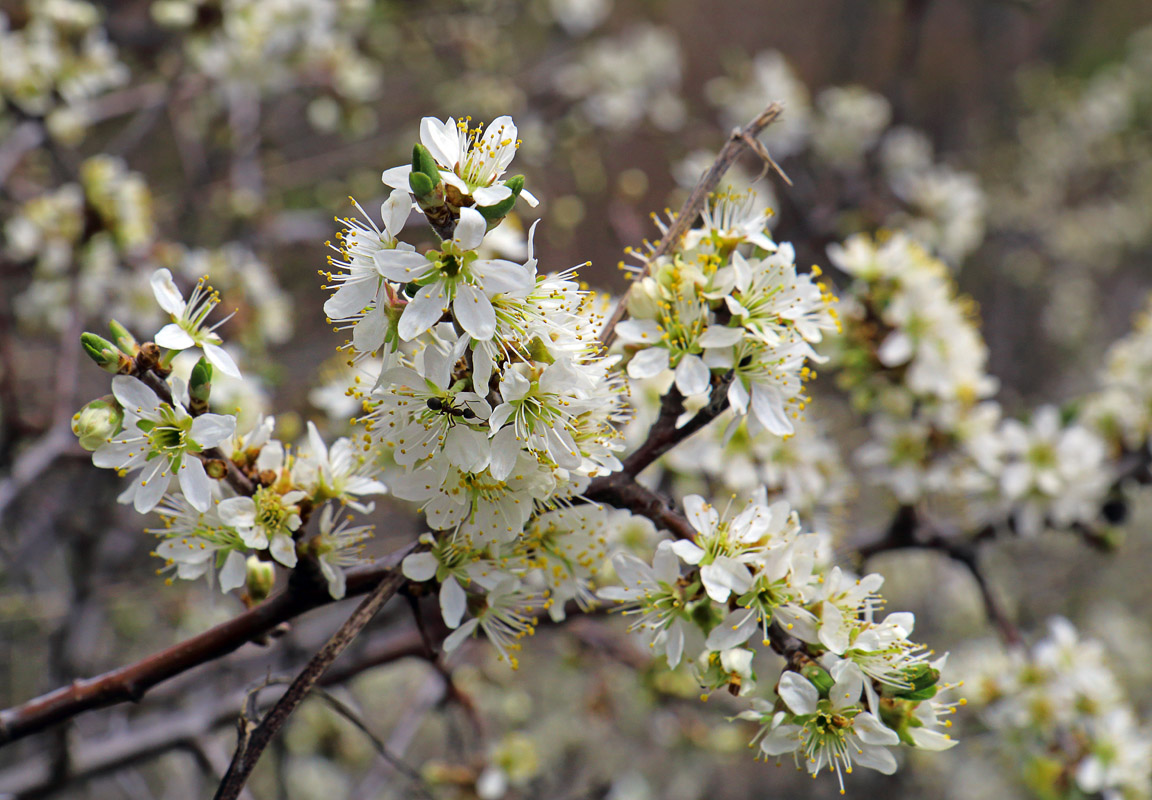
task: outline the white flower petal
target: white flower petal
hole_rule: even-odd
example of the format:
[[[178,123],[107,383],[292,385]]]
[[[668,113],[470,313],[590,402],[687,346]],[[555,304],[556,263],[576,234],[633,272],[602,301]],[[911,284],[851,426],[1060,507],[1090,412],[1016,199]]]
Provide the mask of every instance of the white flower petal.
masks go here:
[[[179,483],[184,496],[195,509],[202,512],[207,511],[211,503],[211,482],[200,459],[190,454],[186,454],[178,473]]]
[[[453,243],[462,251],[475,250],[482,242],[487,229],[487,223],[483,216],[473,208],[461,208],[459,219],[452,238]]]
[[[457,124],[454,118],[442,121],[434,117],[424,117],[420,124],[420,140],[440,166],[450,169],[456,166],[463,154],[461,150],[461,138]]]
[[[398,333],[402,340],[410,341],[430,329],[448,309],[447,295],[444,282],[440,280],[422,288],[405,308],[398,325]]]
[[[666,349],[659,347],[651,347],[635,354],[629,362],[627,370],[629,376],[634,379],[640,380],[658,375],[669,367],[669,353]]]
[[[402,191],[406,193],[410,192],[410,186],[409,177],[412,171],[411,165],[402,165],[384,171],[382,174],[382,182],[391,188]]]
[[[701,335],[697,341],[700,346],[706,348],[711,348],[732,346],[738,343],[743,337],[743,329],[736,327],[730,327],[718,325],[712,325]]]
[[[450,576],[442,585],[439,595],[439,599],[443,618],[447,626],[454,629],[459,626],[467,607],[466,595],[454,577]]]
[[[188,436],[200,446],[204,448],[214,447],[233,434],[235,430],[235,416],[206,413],[194,419]]]
[[[511,189],[501,183],[486,187],[481,187],[477,188],[472,191],[472,196],[477,206],[491,206],[499,203],[512,195]]]
[[[401,283],[407,283],[420,280],[435,269],[435,264],[422,254],[410,251],[386,249],[373,252],[373,259],[377,272],[383,277]]]
[[[675,381],[678,390],[686,397],[705,393],[710,387],[710,370],[697,355],[684,354],[676,368],[675,373]]]
[[[662,329],[655,320],[646,320],[628,319],[617,324],[616,335],[622,342],[631,343],[655,344],[660,341],[662,334]]]
[[[146,418],[152,418],[154,412],[160,405],[160,401],[155,392],[138,379],[132,376],[118,375],[112,379],[112,391],[117,400],[125,410],[140,414]]]
[[[456,317],[463,328],[477,341],[488,341],[494,336],[496,325],[496,316],[491,302],[485,294],[474,286],[462,283],[457,288],[457,294],[452,306]]]
[[[444,640],[443,647],[444,652],[448,653],[452,652],[460,646],[466,638],[471,635],[478,625],[478,621],[474,618],[465,622]]]
[[[807,679],[795,671],[786,671],[780,678],[777,693],[793,713],[799,715],[805,715],[815,713],[819,699],[819,693],[815,686]]]
[[[424,552],[408,555],[402,562],[402,572],[408,579],[421,582],[431,579],[436,573],[438,566],[438,561],[431,553]]]
[[[176,316],[180,316],[183,312],[186,304],[180,291],[175,284],[170,271],[164,267],[155,271],[152,275],[150,281],[155,298],[163,310]]]
[[[160,346],[172,350],[183,350],[194,346],[196,342],[190,334],[176,323],[168,323],[153,338],[154,342]]]
[[[235,378],[241,378],[242,376],[240,371],[232,358],[224,348],[209,342],[202,343],[202,348],[208,361],[217,369],[229,376]]]
[[[229,553],[219,574],[219,580],[221,591],[225,593],[245,585],[247,574],[247,559],[240,551],[234,551]]]
[[[370,305],[376,295],[379,281],[378,280],[356,280],[347,282],[340,286],[334,294],[328,298],[323,307],[325,315],[330,319],[341,320],[357,314]]]
[[[289,534],[279,533],[273,536],[270,542],[268,549],[275,560],[287,567],[291,568],[296,566],[297,562],[297,555],[295,542]]]

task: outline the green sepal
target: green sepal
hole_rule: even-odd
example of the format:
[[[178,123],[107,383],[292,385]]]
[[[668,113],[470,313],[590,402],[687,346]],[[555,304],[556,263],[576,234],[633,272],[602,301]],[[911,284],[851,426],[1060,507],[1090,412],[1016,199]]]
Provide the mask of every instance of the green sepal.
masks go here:
[[[918,702],[928,700],[934,697],[937,693],[937,687],[933,685],[922,689],[899,693],[897,697],[908,700]]]

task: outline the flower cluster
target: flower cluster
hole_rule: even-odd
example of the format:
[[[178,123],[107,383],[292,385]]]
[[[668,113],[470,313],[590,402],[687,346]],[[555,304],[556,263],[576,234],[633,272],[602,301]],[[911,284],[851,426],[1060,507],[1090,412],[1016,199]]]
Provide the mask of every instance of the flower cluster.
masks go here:
[[[845,331],[837,358],[840,384],[848,390],[855,406],[868,414],[871,440],[855,453],[868,482],[886,486],[901,504],[922,503],[930,513],[966,529],[1010,515],[1020,534],[1035,535],[1048,524],[1063,528],[1096,520],[1109,484],[1104,440],[1074,419],[1064,419],[1054,406],[1036,410],[1030,425],[1003,417],[999,404],[993,399],[998,382],[986,373],[987,349],[976,326],[970,301],[958,295],[946,267],[901,233],[878,242],[860,234],[828,249],[833,263],[856,280],[842,307]]]
[[[273,438],[274,419],[260,417],[246,434],[238,434],[235,415],[209,412],[214,371],[239,381],[241,374],[215,331],[225,320],[209,325],[208,320],[220,298],[202,279],[186,300],[168,269],[158,269],[150,280],[155,300],[171,319],[150,341],[139,345],[120,323],[111,324],[115,343],[89,333],[82,340],[88,354],[109,372],[119,373],[112,379],[112,396],[92,402],[73,419],[73,427],[97,467],[113,468],[131,480],[119,499],[144,514],[157,509],[165,526],[151,531],[162,539],[155,551],[181,579],[206,576],[228,591],[248,584],[249,597],[266,596],[270,580],[260,579],[262,558],[293,568],[301,551],[315,558],[334,598],[345,593],[343,567],[355,562],[369,529],[335,520],[337,504],[364,513],[372,508],[364,499],[387,490],[375,477],[377,470],[346,437],[328,446],[309,422],[307,444],[293,457],[283,443]],[[173,375],[170,364],[181,351],[198,347],[204,354],[191,370],[187,381]],[[304,520],[317,508],[320,512],[319,532],[302,542]]]
[[[676,389],[690,402],[708,401],[717,378],[736,415],[749,415],[750,433],[766,430],[778,436],[793,433],[793,421],[804,407],[803,381],[811,373],[805,362],[819,359],[811,344],[821,341],[823,332],[837,327],[831,291],[817,279],[820,270],[797,274],[792,247],[786,243],[778,247],[764,233],[766,215],[757,212],[747,195],[721,195],[711,201],[701,228],[688,232],[682,247],[651,265],[650,271],[631,287],[626,299],[630,319],[617,326],[617,333],[628,357],[628,376],[639,381],[673,369]],[[741,244],[756,249],[746,257],[740,251]]]
[[[257,603],[268,595],[277,569],[311,563],[337,599],[347,592],[345,569],[359,561],[369,529],[354,522],[384,491],[418,506],[430,530],[400,565],[405,578],[436,591],[451,653],[480,631],[509,665],[543,615],[560,622],[572,607],[589,610],[599,598],[626,602],[635,630],[662,652],[671,669],[684,662],[706,693],[722,690],[752,703],[742,716],[760,726],[753,740],[765,757],[792,753],[811,770],[850,771],[854,763],[891,773],[897,764],[888,748],[901,743],[935,751],[952,745],[943,731],[954,705],[940,701],[940,665],[912,640],[913,615],[894,612],[879,620],[881,575],[855,576],[832,564],[830,536],[803,533],[798,515],[785,499],[769,503],[768,486],[816,513],[826,513],[844,488],[835,453],[818,429],[797,428],[816,343],[839,325],[833,297],[817,269],[798,274],[790,244],[776,244],[766,233],[767,215],[750,194],[712,196],[699,224],[646,270],[627,295],[616,349],[601,344],[604,304],[576,283],[574,270],[540,273],[530,229],[521,257],[505,258],[499,230],[521,196],[535,206],[521,176],[505,176],[520,142],[512,118],[500,117],[485,126],[426,117],[410,163],[382,173],[390,192],[376,220],[359,205],[330,248],[325,314],[351,337],[341,346],[354,378],[345,398],[358,404],[355,435],[326,442],[312,422],[298,445],[276,439],[274,418],[213,413],[213,376],[245,381],[220,332],[231,317],[212,318],[222,298],[202,277],[187,295],[167,267],[152,271],[149,288],[168,321],[143,345],[114,321],[111,341],[85,333],[84,350],[113,377],[112,396],[90,403],[73,421],[95,464],[131,476],[121,501],[162,518],[156,553],[179,579],[206,578]],[[622,475],[628,418],[654,415],[641,400],[625,401],[630,379],[660,407],[658,424],[673,430],[667,404],[709,421],[732,409],[722,447],[743,452],[748,474],[728,479],[750,498],[737,512],[722,514],[699,495],[684,496],[679,541],[662,540],[652,523],[597,503]],[[900,324],[897,293],[919,286],[911,271],[890,284],[890,326],[911,339],[901,357],[917,360],[924,326]],[[755,663],[768,654],[754,642],[790,658],[767,700]],[[423,250],[400,239],[418,210],[439,240]],[[173,373],[178,358],[197,358],[186,380]],[[916,391],[952,392],[938,381]],[[717,463],[720,479],[733,463]]]
[[[50,134],[66,141],[74,141],[81,137],[88,121],[83,102],[128,81],[128,69],[119,59],[101,24],[101,13],[96,6],[83,0],[39,0],[19,4],[21,13],[11,16],[0,10],[0,49],[4,54],[0,67],[0,114],[9,105],[23,115],[44,118]]]
[[[142,176],[128,170],[122,159],[95,155],[80,166],[80,184],[71,183],[27,200],[16,214],[5,222],[4,233],[7,255],[18,261],[33,261],[36,279],[15,305],[23,321],[62,328],[67,318],[70,264],[79,263],[79,299],[87,313],[108,313],[111,299],[112,313],[120,318],[134,319],[122,294],[123,273],[119,263],[139,261],[146,256],[155,236],[151,194]]]
[[[1015,128],[1019,132],[988,159],[1003,168],[987,170],[989,201],[999,234],[994,241],[1001,264],[1015,264],[1013,279],[1021,285],[1041,289],[1049,296],[1040,309],[1046,335],[1067,349],[1080,349],[1099,330],[1100,310],[1121,284],[1107,280],[1108,274],[1143,274],[1142,259],[1152,241],[1152,205],[1147,182],[1141,177],[1152,140],[1146,120],[1152,108],[1152,27],[1134,28],[1126,42],[1116,41],[1113,58],[1092,70],[1059,74],[1046,67],[1029,70],[1020,75],[1020,99],[1024,111]]]
[[[681,74],[681,56],[676,38],[669,29],[644,24],[612,38],[605,38],[587,46],[577,59],[565,65],[555,76],[556,89],[567,97],[579,100],[579,110],[593,126],[626,131],[647,120],[660,129],[675,130],[682,126],[686,115],[683,101],[679,94]]]
[[[1152,437],[1152,297],[1136,319],[1132,332],[1112,345],[1107,354],[1099,391],[1088,399],[1083,417],[1117,451],[1140,451]]]
[[[311,84],[319,83],[335,95],[316,98],[309,108],[309,119],[320,128],[328,128],[341,117],[342,104],[363,104],[377,95],[381,82],[380,73],[358,44],[371,7],[360,0],[223,0],[210,16],[203,13],[204,6],[196,0],[152,0],[152,16],[165,27],[188,31],[183,43],[193,66],[208,77],[233,89],[282,90],[307,75]]]
[[[983,717],[989,726],[1008,735],[1013,757],[1022,777],[1039,796],[1058,798],[1082,797],[1086,795],[1129,800],[1152,797],[1152,732],[1141,726],[1108,663],[1108,654],[1099,642],[1082,638],[1073,625],[1061,617],[1049,621],[1049,634],[1026,652],[1005,653],[1000,659],[982,655],[979,677],[972,682],[974,702],[983,706]]]
[[[956,705],[935,699],[949,686],[939,683],[941,661],[929,662],[924,649],[909,638],[915,623],[911,614],[895,613],[876,621],[882,577],[874,573],[859,579],[829,564],[830,541],[822,534],[802,533],[798,517],[783,500],[769,505],[763,489],[737,513],[722,515],[699,496],[685,497],[684,505],[695,538],[660,543],[651,565],[628,553],[617,553],[612,562],[621,585],[602,588],[599,596],[625,604],[625,614],[635,617],[630,626],[663,652],[673,667],[683,659],[696,662],[695,674],[706,691],[724,690],[751,699],[752,708],[739,715],[761,726],[753,741],[767,757],[791,753],[814,774],[826,766],[841,775],[857,764],[891,774],[897,765],[888,747],[902,743],[930,750],[946,749],[955,743],[942,731]],[[811,655],[797,669],[783,672],[771,700],[756,697],[754,636],[766,646],[786,638],[799,642]]]
[[[853,482],[838,444],[821,419],[815,418],[809,409],[802,424],[796,425],[793,434],[782,437],[765,430],[753,435],[744,427],[732,427],[729,412],[721,415],[716,421],[669,452],[658,463],[661,471],[651,468],[644,475],[654,486],[669,480],[676,494],[680,497],[709,489],[717,496],[734,494],[744,499],[761,486],[780,495],[804,518],[824,528],[834,513],[845,506],[852,494]],[[638,446],[657,417],[662,391],[667,391],[669,380],[653,379],[632,382],[630,396],[635,412],[624,432],[630,445]]]

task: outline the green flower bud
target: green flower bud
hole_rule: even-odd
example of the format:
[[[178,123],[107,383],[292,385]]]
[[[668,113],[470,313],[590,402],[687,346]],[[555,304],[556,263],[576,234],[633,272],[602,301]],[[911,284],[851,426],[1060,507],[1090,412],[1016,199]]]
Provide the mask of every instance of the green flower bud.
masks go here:
[[[513,197],[518,197],[522,191],[525,183],[525,177],[522,175],[515,175],[504,181],[504,185],[512,191]]]
[[[121,430],[123,418],[123,410],[110,394],[102,398],[90,402],[72,417],[72,431],[78,437],[81,447],[88,451],[95,451]]]
[[[202,356],[192,369],[189,384],[190,410],[195,414],[203,413],[207,410],[213,374],[212,365]]]
[[[811,682],[818,690],[822,697],[827,697],[833,686],[834,682],[830,674],[822,667],[816,664],[810,664],[800,669],[800,674]]]
[[[901,690],[885,686],[884,695],[914,701],[929,700],[937,694],[937,685],[940,675],[939,671],[927,664],[919,664],[904,670],[904,676],[911,688]]]
[[[275,566],[270,562],[264,561],[253,555],[248,557],[247,562],[246,590],[250,599],[254,602],[260,602],[266,599],[270,594],[275,582]]]
[[[429,150],[421,144],[417,143],[413,147],[412,168],[413,174],[419,173],[427,177],[433,186],[438,185],[441,181],[439,168]]]
[[[99,366],[106,371],[113,374],[124,373],[131,369],[131,361],[110,342],[94,333],[84,332],[81,336],[82,347],[87,355]]]
[[[518,175],[506,180],[503,184],[512,191],[511,195],[503,200],[491,206],[477,206],[476,210],[489,222],[489,231],[512,210],[524,185],[524,175]]]
[[[529,355],[532,360],[541,363],[552,364],[555,360],[549,352],[545,343],[538,335],[529,342]]]
[[[129,331],[122,324],[115,320],[111,320],[109,325],[114,341],[121,351],[127,354],[134,355],[139,349],[138,343]]]
[[[410,187],[417,198],[422,198],[427,197],[433,193],[435,189],[435,185],[430,178],[421,172],[413,171],[409,176]]]

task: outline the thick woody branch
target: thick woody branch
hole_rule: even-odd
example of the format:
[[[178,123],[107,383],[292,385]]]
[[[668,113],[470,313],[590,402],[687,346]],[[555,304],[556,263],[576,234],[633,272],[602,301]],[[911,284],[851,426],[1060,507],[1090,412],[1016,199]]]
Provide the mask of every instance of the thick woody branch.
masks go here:
[[[636,476],[648,466],[677,445],[708,425],[729,407],[727,391],[732,379],[730,375],[718,380],[713,387],[710,401],[682,426],[676,427],[677,420],[684,411],[684,398],[674,385],[662,398],[658,418],[651,428],[644,443],[624,461],[624,473],[630,477]]]
[[[54,775],[50,759],[31,760],[0,772],[0,789],[15,800],[28,800],[47,796],[65,785],[71,786],[148,760],[173,750],[194,748],[199,740],[214,730],[235,720],[244,699],[244,692],[233,692],[209,706],[154,714],[134,722],[131,729],[110,737],[102,737],[74,743],[71,749],[71,763],[69,773],[60,776]],[[356,660],[329,670],[321,679],[318,685],[329,686],[338,685],[369,669],[405,658],[422,656],[424,645],[417,630],[409,628],[385,636],[357,655]]]
[[[772,103],[744,127],[734,129],[711,166],[694,188],[682,206],[669,229],[649,256],[640,278],[648,274],[651,266],[661,257],[671,252],[689,230],[706,203],[708,196],[715,191],[724,175],[746,149],[755,152],[764,162],[766,168],[772,168],[788,183],[788,178],[771,158],[766,148],[757,138],[763,130],[779,118],[783,110],[779,103]],[[614,342],[616,325],[625,317],[627,306],[627,292],[600,333],[601,342],[606,348]]]
[[[332,602],[324,583],[306,569],[298,568],[285,591],[229,621],[134,663],[89,679],[78,680],[69,685],[0,712],[0,746],[40,731],[84,712],[129,701],[138,702],[153,686],[200,665],[213,661],[270,632],[279,625],[304,613]],[[393,574],[400,559],[410,551],[406,550],[374,566],[350,570],[347,576],[347,596],[367,593]]]

